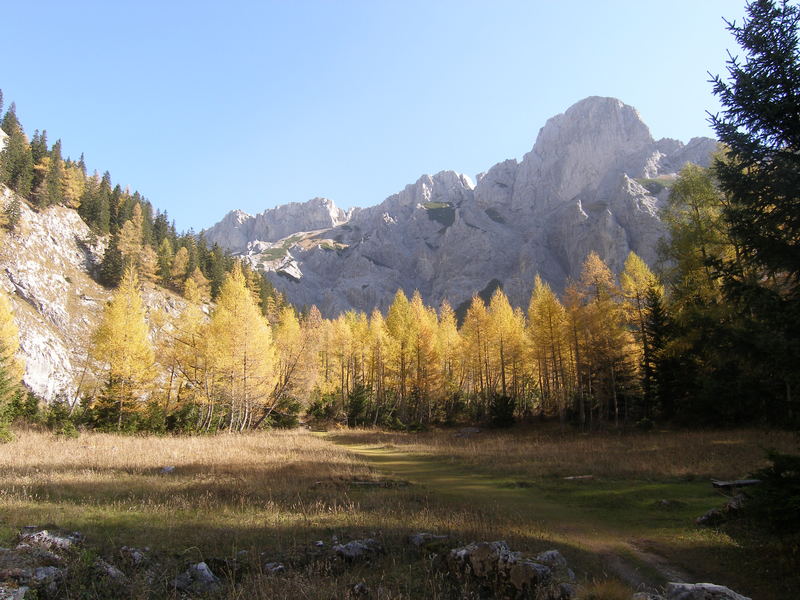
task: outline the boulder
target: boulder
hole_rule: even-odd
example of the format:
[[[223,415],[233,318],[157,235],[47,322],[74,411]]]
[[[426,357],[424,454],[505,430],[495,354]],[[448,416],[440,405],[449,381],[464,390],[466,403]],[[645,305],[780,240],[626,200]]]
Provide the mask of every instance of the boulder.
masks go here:
[[[341,558],[348,561],[355,561],[369,558],[384,551],[382,544],[378,541],[369,537],[368,539],[356,540],[343,544],[335,544],[332,549],[335,554]]]
[[[667,588],[667,600],[752,600],[735,592],[724,586],[707,583],[668,583]]]
[[[177,576],[171,583],[174,588],[180,591],[198,594],[203,594],[213,592],[219,590],[221,586],[221,581],[210,569],[205,562],[199,562],[188,567],[186,571]]]

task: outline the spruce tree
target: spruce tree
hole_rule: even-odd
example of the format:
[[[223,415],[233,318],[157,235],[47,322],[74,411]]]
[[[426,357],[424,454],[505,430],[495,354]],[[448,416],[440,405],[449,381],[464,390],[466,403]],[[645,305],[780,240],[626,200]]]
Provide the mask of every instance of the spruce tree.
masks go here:
[[[743,60],[733,55],[728,62],[728,78],[713,77],[714,91],[723,106],[722,113],[711,117],[711,122],[725,149],[725,156],[714,163],[719,185],[729,199],[723,214],[739,252],[735,260],[722,261],[718,266],[724,274],[727,296],[753,318],[742,327],[758,336],[744,335],[739,350],[756,362],[757,378],[777,383],[783,407],[768,403],[775,421],[798,413],[797,389],[800,385],[800,277],[800,145],[800,6],[786,1],[756,0],[746,6],[747,15],[741,25],[728,22],[728,28],[744,52]],[[758,348],[748,348],[755,342]]]

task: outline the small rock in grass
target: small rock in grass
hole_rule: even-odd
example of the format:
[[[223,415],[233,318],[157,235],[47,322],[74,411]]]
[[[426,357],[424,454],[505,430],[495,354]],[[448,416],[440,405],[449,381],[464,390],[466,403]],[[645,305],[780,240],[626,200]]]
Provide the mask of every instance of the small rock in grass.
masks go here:
[[[5,585],[0,585],[0,600],[24,600],[25,596],[30,590],[30,588],[26,586],[22,586],[15,588],[9,587]]]
[[[67,536],[61,536],[53,534],[46,530],[40,530],[32,533],[21,533],[19,537],[20,542],[17,547],[19,549],[32,546],[53,550],[59,550],[63,551],[71,549],[82,541],[82,536],[77,533],[73,533]]]
[[[148,548],[143,549],[133,548],[135,547],[122,546],[120,549],[120,554],[124,560],[133,566],[141,566],[147,559],[147,554]]]
[[[369,538],[367,539],[351,541],[346,544],[338,544],[333,546],[333,550],[337,555],[346,560],[358,560],[366,558],[371,555],[382,553],[383,549],[382,545],[375,539]]]
[[[118,568],[110,563],[102,559],[97,559],[94,563],[94,568],[98,573],[115,581],[123,581],[127,580],[127,576]]]
[[[264,572],[268,574],[273,575],[280,573],[285,572],[286,568],[282,563],[276,562],[268,562],[263,565]]]
[[[554,569],[567,568],[567,561],[558,550],[552,549],[539,553],[533,559]]]
[[[206,593],[218,590],[221,584],[219,578],[214,575],[204,561],[190,566],[188,569],[176,577],[172,582],[172,586],[178,590],[193,593]]]
[[[320,540],[314,542],[314,546],[317,547],[324,547],[325,545],[324,541]]]
[[[667,583],[667,600],[752,600],[735,592],[724,586],[707,583],[698,583],[694,584],[684,583]]]
[[[172,474],[175,470],[176,467],[173,465],[169,465],[161,468],[160,473],[163,474]]]
[[[430,548],[439,545],[443,542],[449,540],[449,536],[445,535],[440,535],[424,532],[419,532],[409,536],[409,542],[410,544],[419,548]]]
[[[370,591],[367,585],[363,582],[359,582],[352,587],[351,592],[351,598],[364,598],[369,597]]]

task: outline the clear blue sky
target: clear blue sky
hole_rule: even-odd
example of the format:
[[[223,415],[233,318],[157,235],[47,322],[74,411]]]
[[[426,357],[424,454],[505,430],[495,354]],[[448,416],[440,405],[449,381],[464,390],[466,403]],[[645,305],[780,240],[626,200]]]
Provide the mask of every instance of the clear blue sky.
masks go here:
[[[0,40],[0,83],[7,105],[14,100],[26,131],[47,128],[50,143],[61,137],[65,152],[75,158],[84,151],[89,169],[110,170],[114,181],[141,191],[157,208],[166,209],[181,229],[209,227],[234,207],[253,213],[282,203],[326,195],[342,207],[374,205],[424,174],[449,168],[473,176],[505,158],[519,158],[530,149],[544,121],[588,95],[614,96],[638,108],[655,137],[689,138],[709,134],[705,110],[718,111],[706,72],[723,73],[727,49],[738,50],[721,17],[742,19],[744,0],[673,0],[664,3],[635,0],[487,0],[483,2],[427,0],[299,1],[56,1],[5,2]]]

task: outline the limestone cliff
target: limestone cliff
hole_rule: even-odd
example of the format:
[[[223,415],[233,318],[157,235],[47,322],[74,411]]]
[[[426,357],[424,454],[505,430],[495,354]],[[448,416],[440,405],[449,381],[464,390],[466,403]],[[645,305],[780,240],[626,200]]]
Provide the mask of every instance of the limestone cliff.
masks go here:
[[[344,213],[328,203],[320,218],[319,200],[272,209],[255,218],[233,212],[207,232],[207,238],[244,255],[256,266],[274,274],[271,279],[296,305],[316,304],[328,316],[352,308],[368,311],[375,307],[386,308],[398,287],[410,293],[417,288],[430,305],[447,299],[455,306],[470,299],[473,294],[501,284],[515,305],[526,305],[536,273],[560,291],[569,277],[577,277],[587,254],[594,249],[615,270],[620,271],[628,253],[633,249],[652,265],[656,260],[656,247],[665,230],[658,215],[676,173],[687,161],[706,165],[717,143],[709,138],[694,138],[686,145],[673,139],[654,140],[635,109],[614,98],[589,97],[547,121],[530,152],[519,161],[513,159],[500,162],[478,177],[476,186],[466,176],[450,171],[425,176],[376,206]],[[279,220],[275,215],[283,212],[293,217]],[[260,217],[264,226],[257,230],[254,224]]]

